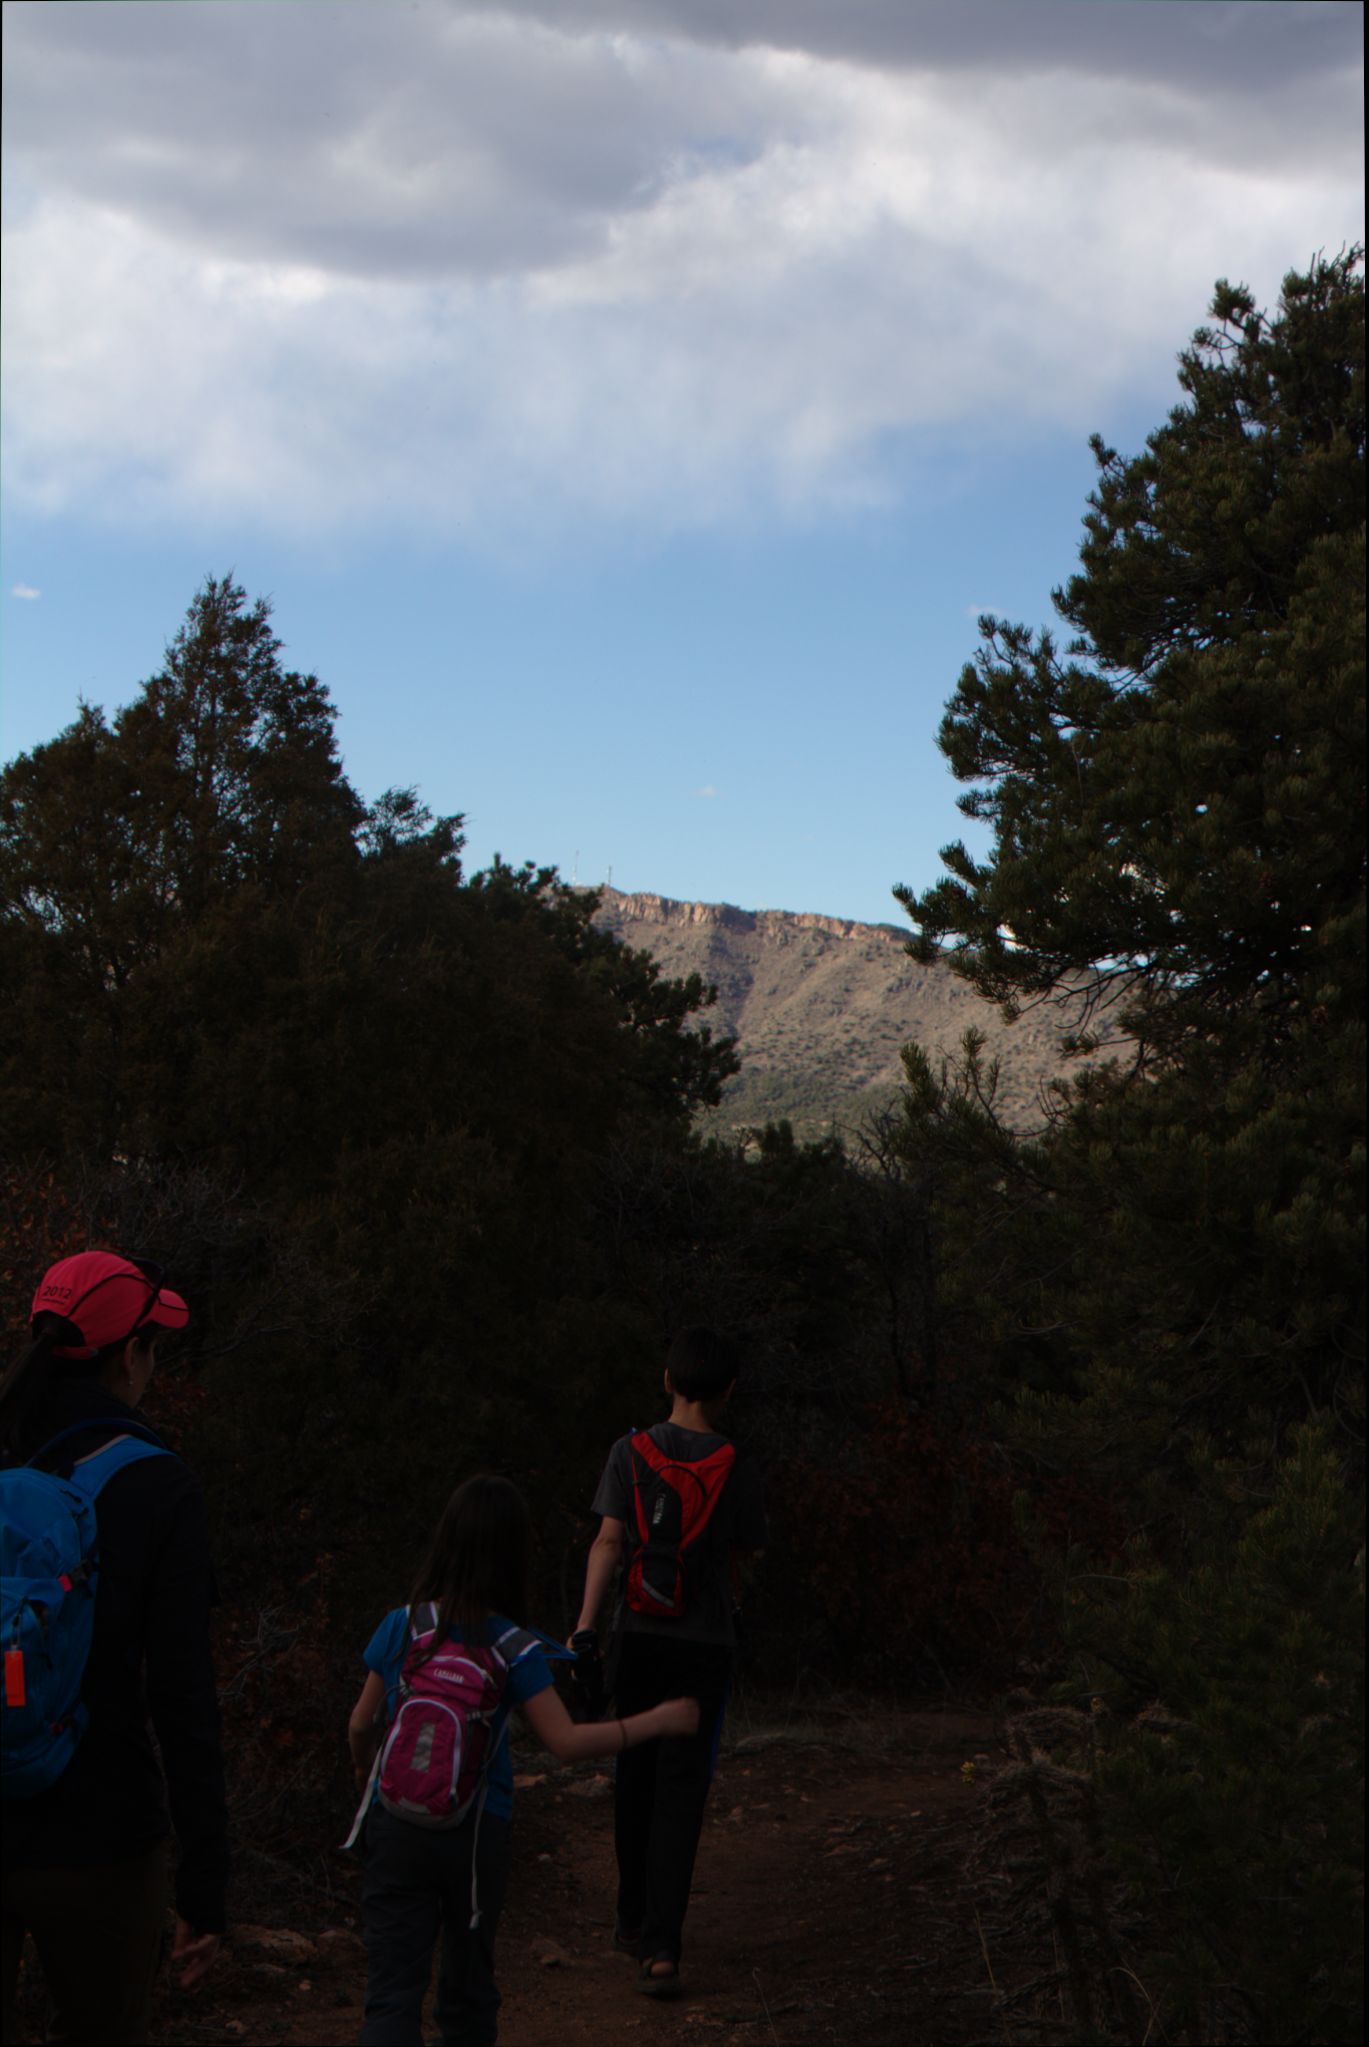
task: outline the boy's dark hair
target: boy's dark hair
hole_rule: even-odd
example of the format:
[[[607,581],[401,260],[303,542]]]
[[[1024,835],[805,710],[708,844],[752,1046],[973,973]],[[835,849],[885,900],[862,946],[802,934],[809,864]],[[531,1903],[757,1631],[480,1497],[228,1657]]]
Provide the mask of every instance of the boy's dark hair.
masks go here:
[[[686,1400],[705,1404],[727,1392],[737,1379],[739,1368],[738,1354],[730,1342],[709,1328],[696,1326],[684,1329],[675,1336],[668,1351],[666,1366],[675,1392]]]
[[[526,1619],[530,1526],[527,1504],[515,1485],[501,1477],[480,1474],[460,1485],[447,1503],[414,1584],[410,1605],[431,1601],[438,1607],[438,1624],[433,1637],[434,1648],[444,1641],[453,1624],[465,1630],[479,1630],[494,1612],[520,1624]]]

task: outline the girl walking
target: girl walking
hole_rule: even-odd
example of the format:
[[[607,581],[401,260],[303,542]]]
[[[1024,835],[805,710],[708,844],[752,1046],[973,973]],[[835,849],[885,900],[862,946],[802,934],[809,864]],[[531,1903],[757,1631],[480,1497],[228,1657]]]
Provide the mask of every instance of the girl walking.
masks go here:
[[[444,2047],[493,2047],[500,2000],[494,1977],[494,1941],[507,1883],[513,1786],[506,1724],[515,1705],[542,1746],[561,1762],[613,1755],[662,1736],[693,1734],[699,1721],[697,1701],[673,1698],[627,1719],[576,1726],[554,1689],[545,1642],[519,1626],[525,1612],[530,1517],[520,1492],[501,1477],[479,1476],[464,1483],[448,1502],[416,1579],[410,1604],[387,1613],[364,1652],[368,1674],[349,1720],[349,1743],[363,1802],[354,1836],[364,1827],[363,1927],[369,1960],[362,2047],[419,2047],[423,2001],[440,1935],[441,1957],[435,2015]]]

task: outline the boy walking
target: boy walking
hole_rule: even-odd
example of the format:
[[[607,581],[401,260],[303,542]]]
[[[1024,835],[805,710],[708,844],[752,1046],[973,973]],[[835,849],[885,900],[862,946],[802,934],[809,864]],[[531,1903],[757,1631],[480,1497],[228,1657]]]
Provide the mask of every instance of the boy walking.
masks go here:
[[[697,1734],[654,1740],[619,1757],[615,1782],[615,1842],[619,1874],[615,1944],[639,1956],[641,1991],[660,1998],[678,1995],[682,1932],[699,1838],[733,1670],[735,1641],[731,1572],[733,1555],[764,1550],[766,1531],[759,1474],[716,1425],[738,1378],[737,1354],[726,1340],[706,1328],[689,1328],[673,1339],[663,1381],[671,1406],[669,1419],[615,1443],[592,1504],[602,1523],[590,1553],[578,1629],[592,1628],[610,1585],[622,1565],[615,1710],[624,1716],[640,1713],[671,1697],[696,1697],[701,1707]]]

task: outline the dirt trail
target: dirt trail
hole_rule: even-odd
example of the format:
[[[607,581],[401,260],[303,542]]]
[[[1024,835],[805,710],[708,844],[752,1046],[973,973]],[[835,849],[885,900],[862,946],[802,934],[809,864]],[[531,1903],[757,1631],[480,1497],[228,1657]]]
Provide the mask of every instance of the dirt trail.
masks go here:
[[[519,1771],[538,1779],[518,1791],[513,1878],[499,1942],[502,2047],[646,2047],[704,2039],[755,2041],[762,2047],[912,2047],[912,2043],[967,2043],[992,2038],[991,1991],[974,1899],[965,1890],[959,1862],[980,1792],[961,1773],[965,1760],[992,1748],[992,1724],[981,1714],[926,1711],[882,1721],[878,1735],[853,1723],[809,1732],[745,1732],[724,1752],[700,1849],[679,2002],[658,2004],[637,1992],[635,1964],[611,1949],[613,1887],[612,1804],[608,1779],[587,1768],[563,1771],[525,1754]],[[167,2047],[202,2047],[213,2041],[328,2047],[357,2039],[365,1965],[349,1913],[327,1927],[276,1929],[275,1940],[245,1933],[201,1996],[164,1995],[155,2037]],[[1031,1960],[1006,1946],[990,1955],[998,1983],[1021,1979]]]
[[[551,1793],[551,1854],[511,1913],[503,1970],[505,2047],[609,2047],[707,2037],[774,2043],[893,2043],[968,2040],[984,2032],[987,1984],[972,1912],[955,1924],[952,1868],[976,1795],[961,1776],[961,1764],[993,1738],[989,1721],[964,1715],[925,1715],[902,1720],[881,1756],[781,1741],[741,1744],[720,1769],[699,1854],[683,1972],[685,1995],[674,2007],[655,2004],[635,1990],[635,1965],[609,1947],[613,1885],[610,1799],[590,1800],[591,1825],[576,1826],[571,1795]],[[568,1950],[566,1959],[544,1964],[546,1933]]]

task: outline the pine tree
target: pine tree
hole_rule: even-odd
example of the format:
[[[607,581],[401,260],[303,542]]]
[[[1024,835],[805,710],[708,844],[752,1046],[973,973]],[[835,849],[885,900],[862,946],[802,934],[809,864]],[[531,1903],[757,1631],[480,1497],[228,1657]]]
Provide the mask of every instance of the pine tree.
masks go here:
[[[984,621],[985,646],[963,674],[942,728],[942,748],[971,788],[962,805],[994,826],[994,850],[982,862],[949,847],[950,876],[920,897],[903,890],[924,958],[944,947],[956,968],[1000,1003],[1052,1000],[1075,1025],[1106,1019],[1132,1036],[1123,1060],[1076,1082],[1036,1171],[1037,1265],[1060,1275],[1052,1306],[1070,1347],[1090,1360],[1100,1442],[1123,1416],[1138,1461],[1169,1441],[1172,1406],[1194,1400],[1206,1424],[1237,1438],[1256,1407],[1280,1421],[1357,1401],[1362,1368],[1364,816],[1363,634],[1364,424],[1361,264],[1356,251],[1287,278],[1276,318],[1258,313],[1244,289],[1219,285],[1209,325],[1179,359],[1184,400],[1131,461],[1097,443],[1099,470],[1078,571],[1055,601],[1077,635],[1062,658],[1050,635]]]
[[[195,596],[159,671],[111,721],[87,704],[59,737],[10,762],[0,775],[0,941],[8,985],[21,992],[6,1019],[0,1067],[10,1141],[20,1147],[90,1144],[102,1155],[163,1142],[173,1106],[188,1088],[209,1119],[217,1109],[200,1052],[215,1015],[226,1033],[242,1021],[282,934],[298,926],[311,895],[357,858],[354,840],[364,809],[340,769],[329,696],[317,678],[285,669],[267,605],[226,577],[208,579]],[[194,1125],[180,1133],[194,1154]]]
[[[130,971],[216,900],[251,887],[263,898],[289,896],[327,857],[348,851],[363,811],[337,760],[331,699],[316,677],[284,669],[265,599],[250,604],[243,589],[227,577],[206,579],[166,652],[165,665],[109,724],[101,711],[85,705],[65,733],[6,766],[0,788],[0,896],[7,918],[38,932],[59,933],[65,952],[79,956],[94,985],[125,983]]]
[[[1361,254],[1355,250],[1287,278],[1273,318],[1226,282],[1180,363],[1181,401],[1136,458],[1101,445],[1078,571],[1054,597],[1071,641],[985,618],[982,648],[950,701],[940,743],[968,790],[962,808],[994,828],[988,857],[947,848],[948,877],[920,896],[901,889],[923,959],[940,954],[1010,1012],[1029,1000],[1054,1002],[1078,1043],[1105,1022],[1131,1041],[1063,1088],[1033,1143],[1014,1142],[962,1075],[958,1092],[913,1055],[902,1139],[913,1159],[954,1161],[957,1208],[942,1199],[933,1222],[954,1247],[994,1244],[1001,1287],[979,1310],[986,1343],[1004,1368],[1018,1452],[1106,1487],[1137,1535],[1124,1555],[1083,1562],[1063,1589],[1071,1704],[1097,1695],[1111,1716],[1096,1775],[1107,1834],[1149,1946],[1135,1956],[1158,2036],[1202,2040],[1358,2038],[1356,1828],[1343,1809],[1362,1773],[1362,1553],[1355,1559],[1363,1462],[1364,1078],[1364,404]]]
[[[1090,1010],[1114,1000],[1147,1055],[1163,1058],[1188,1039],[1235,1036],[1267,1054],[1294,1035],[1338,1027],[1356,1004],[1363,958],[1363,640],[1364,438],[1363,289],[1358,250],[1287,278],[1276,318],[1259,313],[1245,289],[1219,284],[1212,316],[1179,359],[1184,398],[1139,456],[1127,460],[1094,439],[1098,471],[1078,572],[1053,599],[1074,634],[1062,656],[1052,635],[984,618],[981,654],[962,673],[940,740],[958,778],[976,784],[961,800],[965,812],[994,826],[993,853],[978,862],[958,843],[944,852],[950,876],[925,893],[897,891],[919,927],[918,954],[929,959],[949,936],[954,963],[988,996],[1010,1003],[1045,994]]]

